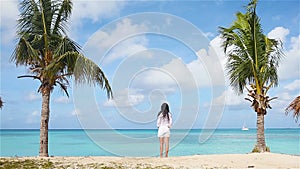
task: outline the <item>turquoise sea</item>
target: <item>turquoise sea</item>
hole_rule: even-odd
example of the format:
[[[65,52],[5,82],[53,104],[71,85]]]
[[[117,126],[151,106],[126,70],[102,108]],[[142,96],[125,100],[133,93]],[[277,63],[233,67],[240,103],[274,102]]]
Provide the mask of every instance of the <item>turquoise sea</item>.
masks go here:
[[[152,129],[140,130],[133,129],[111,130],[85,130],[77,129],[71,130],[59,129],[49,130],[49,155],[54,156],[157,156],[159,149],[158,139],[156,138],[157,130]],[[252,149],[256,141],[256,130],[252,129],[245,131],[238,129],[227,129],[205,130],[198,129],[186,130],[177,130],[173,129],[171,132],[170,144],[171,147],[169,156],[181,156],[201,154],[241,154],[249,153]],[[0,156],[37,156],[39,149],[39,130],[21,130],[9,129],[11,130],[2,129],[0,132],[0,141],[1,147],[0,152]],[[273,153],[282,153],[287,154],[300,155],[300,128],[294,129],[265,129],[265,135],[267,144]]]

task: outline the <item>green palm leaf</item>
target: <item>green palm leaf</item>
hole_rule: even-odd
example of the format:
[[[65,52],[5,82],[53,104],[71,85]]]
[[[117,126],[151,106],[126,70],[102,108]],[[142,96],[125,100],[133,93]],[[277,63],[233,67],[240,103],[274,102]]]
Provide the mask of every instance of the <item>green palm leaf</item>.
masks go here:
[[[262,29],[259,18],[256,13],[257,0],[251,0],[246,9],[246,13],[237,12],[236,19],[229,28],[220,27],[220,33],[223,40],[222,46],[227,57],[226,69],[229,77],[230,85],[238,94],[243,93],[245,88],[249,91],[248,95],[251,99],[247,98],[245,99],[251,102],[251,105],[257,114],[257,147],[255,148],[262,152],[266,151],[266,148],[264,136],[264,115],[266,115],[268,108],[271,108],[269,102],[275,98],[268,99],[267,93],[270,88],[278,85],[278,77],[277,72],[278,64],[283,55],[282,50],[281,42],[274,39],[271,39],[264,35]],[[251,86],[251,89],[246,88],[247,84]]]
[[[27,77],[40,80],[41,84],[38,90],[42,95],[42,107],[40,133],[40,156],[48,156],[48,130],[50,95],[55,86],[57,86],[65,92],[69,96],[67,89],[69,85],[68,79],[74,75],[76,84],[83,83],[87,83],[91,85],[99,85],[102,89],[106,90],[108,99],[112,97],[112,90],[104,73],[98,65],[83,55],[81,52],[80,46],[66,35],[66,25],[71,13],[72,8],[72,4],[70,0],[23,0],[20,4],[20,18],[18,21],[17,33],[19,40],[13,53],[11,59],[17,66],[22,65],[26,66],[30,71],[31,75],[17,76],[20,78]]]

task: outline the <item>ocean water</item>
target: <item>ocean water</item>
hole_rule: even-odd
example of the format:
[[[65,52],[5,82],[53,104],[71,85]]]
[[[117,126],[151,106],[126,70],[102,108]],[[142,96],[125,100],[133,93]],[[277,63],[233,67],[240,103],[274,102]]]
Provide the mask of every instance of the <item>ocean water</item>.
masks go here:
[[[156,137],[157,131],[152,129],[142,130],[79,130],[49,130],[49,155],[58,156],[158,156],[159,148],[158,138]],[[198,129],[186,130],[177,130],[173,129],[171,131],[169,156],[181,156],[201,154],[243,154],[251,152],[256,142],[256,130],[252,129],[245,131],[238,129],[227,129],[205,130]],[[3,128],[0,132],[0,156],[38,156],[39,148],[39,130],[5,130]],[[300,155],[300,129],[265,129],[266,142],[273,153],[278,153]]]

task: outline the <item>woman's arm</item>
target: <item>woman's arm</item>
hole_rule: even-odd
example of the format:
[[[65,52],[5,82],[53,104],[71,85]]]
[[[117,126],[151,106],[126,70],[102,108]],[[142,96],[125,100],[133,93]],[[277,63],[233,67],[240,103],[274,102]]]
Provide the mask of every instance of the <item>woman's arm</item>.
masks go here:
[[[171,128],[172,126],[172,116],[170,112],[169,115],[169,122],[168,127]]]
[[[161,121],[161,119],[160,114],[157,119],[157,127],[160,127]]]

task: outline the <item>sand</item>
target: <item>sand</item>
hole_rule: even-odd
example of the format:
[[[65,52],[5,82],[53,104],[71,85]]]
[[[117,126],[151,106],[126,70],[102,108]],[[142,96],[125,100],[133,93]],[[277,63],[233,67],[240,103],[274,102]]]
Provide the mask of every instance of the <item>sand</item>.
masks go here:
[[[171,157],[167,158],[149,157],[114,157],[98,156],[76,157],[50,157],[46,158],[36,157],[24,157],[18,158],[14,157],[6,158],[1,158],[2,161],[4,159],[8,161],[15,160],[32,160],[36,161],[43,160],[49,161],[54,164],[55,168],[123,168],[125,169],[130,168],[148,168],[187,168],[191,169],[212,168],[239,168],[237,169],[248,168],[274,169],[293,168],[300,168],[300,156],[292,155],[281,154],[267,153],[253,153],[249,154],[233,154],[211,155],[197,155],[191,156]]]

